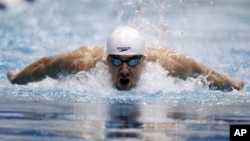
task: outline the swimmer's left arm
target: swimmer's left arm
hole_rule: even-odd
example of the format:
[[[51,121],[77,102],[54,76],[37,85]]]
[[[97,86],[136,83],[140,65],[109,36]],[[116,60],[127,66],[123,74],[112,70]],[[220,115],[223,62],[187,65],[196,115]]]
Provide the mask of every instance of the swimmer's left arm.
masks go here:
[[[209,88],[212,89],[226,91],[232,91],[233,89],[240,90],[244,87],[244,82],[240,80],[235,80],[231,79],[224,74],[211,69],[206,67],[204,67],[202,74],[208,83]]]
[[[225,75],[216,71],[213,70],[198,63],[194,60],[191,58],[177,52],[168,48],[163,47],[161,48],[147,48],[146,52],[148,56],[149,61],[157,61],[162,64],[163,67],[168,71],[169,71],[169,75],[180,78],[185,80],[188,77],[193,77],[195,78],[201,75],[205,77],[205,82],[207,82],[210,89],[213,89],[225,91],[231,91],[232,89],[233,88],[239,90],[243,88],[244,87],[244,83],[242,81],[238,80],[233,80],[229,78]]]

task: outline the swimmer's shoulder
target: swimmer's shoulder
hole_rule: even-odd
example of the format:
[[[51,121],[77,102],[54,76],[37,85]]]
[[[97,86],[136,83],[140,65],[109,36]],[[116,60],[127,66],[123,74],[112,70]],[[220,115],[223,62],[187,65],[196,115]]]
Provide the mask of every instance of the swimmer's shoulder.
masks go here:
[[[95,53],[101,55],[105,55],[106,51],[106,48],[101,46],[82,46],[73,51],[74,52],[78,52],[83,53],[87,52],[91,53]]]
[[[145,52],[147,56],[147,60],[150,61],[154,61],[152,62],[159,60],[161,58],[165,58],[170,55],[172,54],[176,54],[177,52],[172,49],[171,49],[167,47],[146,47]]]
[[[106,55],[106,48],[101,46],[82,46],[77,49],[72,52],[75,53],[79,54],[83,56],[87,56],[92,58],[93,60],[98,61],[103,61],[105,59]]]

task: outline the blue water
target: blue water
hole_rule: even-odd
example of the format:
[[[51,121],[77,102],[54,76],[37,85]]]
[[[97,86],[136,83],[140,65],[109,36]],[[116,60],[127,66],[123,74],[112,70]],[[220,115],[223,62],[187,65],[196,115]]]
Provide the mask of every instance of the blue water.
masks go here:
[[[191,140],[219,140],[229,140],[229,124],[250,124],[250,62],[250,2],[246,0],[206,0],[202,1],[198,0],[178,1],[166,0],[162,1],[146,0],[137,1],[127,0],[117,1],[113,0],[101,1],[79,0],[70,1],[64,0],[56,1],[38,0],[33,3],[25,2],[7,6],[5,10],[0,11],[0,127],[0,140],[40,140],[158,140]],[[105,46],[107,37],[113,29],[120,25],[129,25],[139,30],[145,38],[147,46],[167,46],[191,57],[209,67],[224,73],[230,77],[240,79],[245,82],[244,90],[231,92],[211,91],[200,83],[199,79],[189,79],[185,81],[165,76],[168,74],[157,64],[148,64],[137,87],[128,92],[118,91],[112,87],[106,65],[99,63],[97,67],[89,72],[84,72],[58,80],[47,78],[40,82],[31,83],[25,86],[13,85],[8,82],[6,75],[8,70],[20,70],[30,63],[42,57],[75,49],[82,45]]]

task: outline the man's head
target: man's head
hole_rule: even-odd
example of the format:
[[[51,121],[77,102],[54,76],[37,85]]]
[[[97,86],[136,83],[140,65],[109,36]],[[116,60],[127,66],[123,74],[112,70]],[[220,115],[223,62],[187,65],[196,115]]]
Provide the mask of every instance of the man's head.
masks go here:
[[[118,28],[112,32],[107,41],[107,60],[109,68],[109,71],[112,77],[112,79],[116,87],[120,90],[128,90],[135,86],[139,79],[143,68],[145,65],[145,42],[139,32],[132,28],[128,27],[120,27]]]

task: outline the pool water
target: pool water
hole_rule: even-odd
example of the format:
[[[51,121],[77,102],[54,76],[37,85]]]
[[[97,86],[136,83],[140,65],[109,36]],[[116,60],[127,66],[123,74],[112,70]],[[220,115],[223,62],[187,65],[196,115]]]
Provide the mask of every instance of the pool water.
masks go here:
[[[12,141],[47,140],[144,140],[194,141],[203,140],[211,141],[216,140],[220,141],[229,140],[229,126],[233,124],[250,124],[250,89],[249,85],[250,79],[250,12],[248,0],[207,0],[201,1],[197,0],[177,1],[167,0],[163,1],[145,0],[131,1],[133,0],[119,1],[112,0],[102,1],[78,0],[71,1],[63,0],[57,1],[37,0],[31,3],[26,2],[9,5],[6,9],[0,9],[0,106],[0,140]],[[10,84],[5,76],[8,70],[20,70],[30,63],[42,57],[51,55],[75,49],[82,45],[105,46],[107,37],[113,29],[120,25],[129,25],[139,30],[145,38],[147,46],[167,46],[191,57],[209,67],[224,73],[230,77],[240,79],[245,82],[245,87],[240,91],[233,90],[232,92],[211,91],[200,82],[199,78],[195,79],[181,80],[167,76],[167,72],[162,69],[159,64],[148,63],[136,88],[129,91],[119,91],[113,88],[107,68],[104,64],[100,63],[88,72],[83,72],[57,80],[47,78],[40,82],[35,82],[23,86]]]

